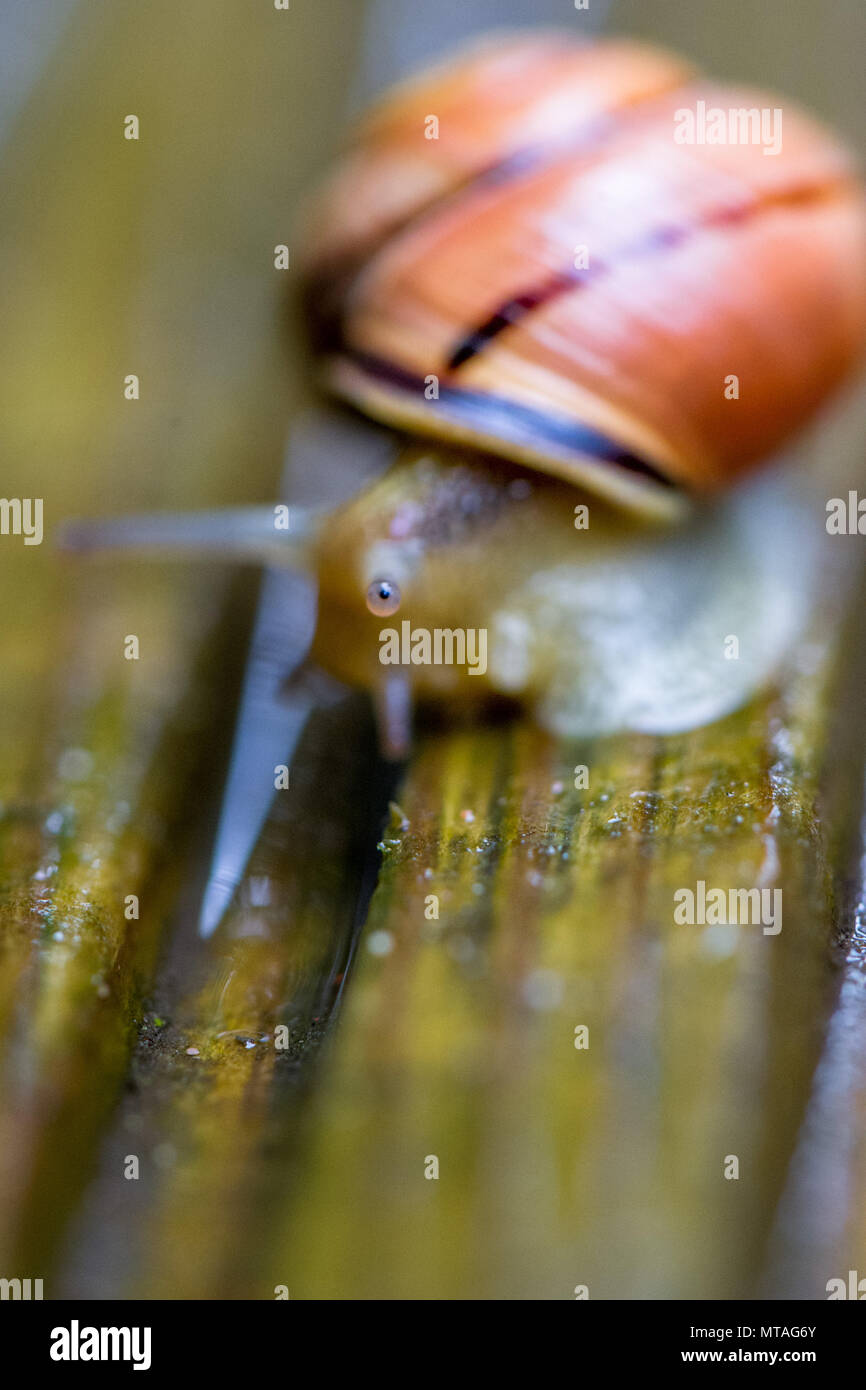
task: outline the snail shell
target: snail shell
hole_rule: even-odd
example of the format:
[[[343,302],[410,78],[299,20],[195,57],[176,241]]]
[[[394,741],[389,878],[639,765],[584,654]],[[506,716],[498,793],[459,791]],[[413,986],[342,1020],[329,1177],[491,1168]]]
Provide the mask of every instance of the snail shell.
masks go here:
[[[684,493],[711,493],[737,478],[799,427],[843,378],[862,347],[866,322],[866,221],[862,191],[845,150],[824,128],[784,103],[782,151],[770,156],[761,144],[683,144],[676,141],[677,112],[696,108],[775,109],[779,101],[760,92],[710,85],[675,55],[627,42],[575,45],[557,33],[496,39],[395,90],[369,116],[315,205],[309,229],[308,294],[331,388],[370,414],[427,435],[471,445],[581,485],[643,511],[675,509]],[[739,379],[739,399],[728,400],[724,386],[732,373]],[[425,139],[425,124],[438,120],[438,139]]]

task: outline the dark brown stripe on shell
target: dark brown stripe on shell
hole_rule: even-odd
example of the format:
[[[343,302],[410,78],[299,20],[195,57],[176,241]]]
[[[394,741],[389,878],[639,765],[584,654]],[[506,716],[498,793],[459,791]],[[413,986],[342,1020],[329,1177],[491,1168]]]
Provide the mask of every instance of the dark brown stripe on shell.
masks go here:
[[[454,371],[484,350],[489,341],[510,326],[518,322],[531,311],[549,302],[580,283],[582,272],[572,275],[566,272],[561,272],[551,278],[545,285],[519,294],[505,303],[492,315],[462,339],[447,361],[448,370]]]
[[[655,229],[644,239],[625,249],[614,264],[599,261],[584,269],[563,269],[543,284],[522,291],[507,301],[485,320],[460,339],[447,361],[447,370],[454,371],[483,352],[490,342],[506,329],[519,322],[530,313],[563,295],[593,283],[625,262],[678,247],[705,230],[744,223],[768,209],[813,202],[825,197],[834,185],[816,184],[780,191],[773,195],[719,208],[706,218],[687,225],[662,226]]]
[[[606,142],[617,137],[630,125],[638,126],[645,117],[645,110],[680,88],[678,84],[646,95],[623,106],[589,116],[579,127],[516,149],[487,165],[475,170],[419,205],[380,234],[354,247],[351,252],[319,266],[308,276],[302,292],[304,307],[316,350],[323,352],[338,345],[344,303],[357,275],[388,243],[414,231],[443,210],[479,192],[529,178],[568,157],[585,158],[589,164],[603,157]]]

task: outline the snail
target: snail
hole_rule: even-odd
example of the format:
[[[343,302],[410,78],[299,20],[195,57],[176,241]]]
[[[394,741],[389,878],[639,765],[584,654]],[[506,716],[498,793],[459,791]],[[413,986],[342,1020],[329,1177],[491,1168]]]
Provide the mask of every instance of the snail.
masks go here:
[[[77,546],[212,545],[226,554],[304,566],[318,582],[319,616],[311,657],[334,675],[376,692],[386,752],[399,757],[407,748],[412,698],[479,703],[499,696],[524,702],[549,729],[574,736],[628,729],[657,733],[705,724],[742,704],[774,671],[796,638],[817,561],[816,526],[786,468],[746,477],[802,427],[853,369],[866,335],[866,219],[862,189],[846,149],[812,119],[757,92],[711,85],[676,55],[622,40],[583,45],[548,33],[496,36],[391,91],[366,118],[307,214],[304,298],[325,385],[346,403],[414,437],[385,475],[330,513],[292,511],[290,532],[276,532],[273,507],[195,520],[157,518],[98,523],[67,534]],[[729,113],[731,125],[700,144],[681,138],[689,112]],[[779,149],[756,139],[752,114],[769,108],[785,118]]]

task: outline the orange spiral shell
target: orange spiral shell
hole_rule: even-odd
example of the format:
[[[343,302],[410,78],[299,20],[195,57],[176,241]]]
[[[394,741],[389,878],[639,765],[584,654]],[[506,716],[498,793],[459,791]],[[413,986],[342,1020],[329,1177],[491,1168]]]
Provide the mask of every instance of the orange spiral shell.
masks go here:
[[[314,207],[309,231],[308,292],[333,388],[375,415],[430,435],[468,443],[620,497],[646,485],[713,491],[770,452],[805,421],[852,367],[866,336],[866,221],[863,192],[847,152],[817,122],[766,94],[697,81],[686,63],[673,55],[626,41],[579,46],[552,34],[499,38],[398,89],[371,113]],[[771,156],[760,143],[682,144],[674,137],[680,113],[702,103],[706,109],[782,109],[782,149]],[[732,375],[738,378],[739,398],[729,399],[724,386]],[[438,121],[438,139],[424,138],[430,117]]]

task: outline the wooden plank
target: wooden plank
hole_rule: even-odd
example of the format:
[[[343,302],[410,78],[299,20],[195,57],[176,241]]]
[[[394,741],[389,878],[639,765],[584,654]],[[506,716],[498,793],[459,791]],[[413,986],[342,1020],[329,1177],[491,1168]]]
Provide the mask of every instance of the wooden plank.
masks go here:
[[[785,689],[715,726],[669,740],[630,738],[583,747],[554,743],[525,727],[425,736],[399,798],[410,828],[393,827],[345,1012],[331,1050],[308,1150],[263,1274],[302,1298],[571,1298],[580,1284],[594,1297],[748,1297],[758,1286],[774,1210],[783,1188],[837,982],[832,956],[841,847],[858,797],[862,727],[850,702],[852,641],[826,620]],[[716,887],[781,887],[784,929],[766,936],[760,927],[675,925],[674,892],[699,880]],[[583,762],[591,768],[589,791],[574,791],[571,769]],[[439,921],[425,920],[425,899],[439,896]],[[575,1049],[577,1026],[589,1027],[589,1050]],[[728,1154],[739,1160],[739,1180],[724,1177]],[[424,1177],[430,1155],[439,1157],[439,1180]],[[819,788],[834,781],[832,805],[822,804]]]
[[[43,498],[46,536],[40,547],[6,536],[0,543],[4,612],[0,636],[0,799],[3,803],[2,983],[0,987],[0,1188],[0,1266],[47,1280],[63,1222],[87,1176],[94,1147],[126,1066],[137,1015],[166,919],[153,871],[197,789],[211,786],[219,754],[209,743],[233,695],[231,664],[243,650],[243,627],[213,637],[227,597],[224,572],[127,568],[122,561],[78,576],[53,553],[49,533],[65,516],[268,498],[279,475],[288,418],[307,390],[278,309],[288,288],[274,267],[274,245],[292,240],[295,205],[335,122],[340,59],[352,37],[350,14],[283,13],[230,0],[121,6],[98,0],[77,10],[4,151],[2,243],[4,330],[0,351],[0,419],[5,495]],[[127,113],[140,117],[140,140],[123,139]],[[124,399],[124,381],[133,372],[140,380],[140,400]],[[123,659],[127,634],[140,638],[140,661]],[[142,899],[138,923],[123,917],[128,894]]]
[[[376,856],[370,833],[381,810],[368,774],[374,743],[368,713],[359,701],[316,715],[293,764],[291,793],[279,794],[237,901],[214,939],[206,943],[194,938],[195,914],[183,912],[133,1060],[132,1082],[104,1148],[99,1176],[74,1232],[64,1283],[70,1295],[104,1297],[108,1288],[129,1295],[163,1298],[249,1297],[256,1283],[259,1255],[295,1157],[315,1056],[343,981],[358,919],[359,891]],[[129,1154],[140,1158],[139,1181],[127,1181]]]

